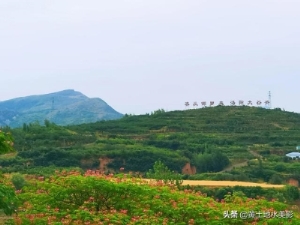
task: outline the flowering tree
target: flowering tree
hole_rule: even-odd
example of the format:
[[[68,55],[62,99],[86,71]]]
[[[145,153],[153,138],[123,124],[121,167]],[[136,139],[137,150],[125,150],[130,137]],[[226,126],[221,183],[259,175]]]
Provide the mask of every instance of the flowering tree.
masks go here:
[[[83,175],[77,172],[68,172],[64,171],[46,179],[31,178],[25,190],[17,194],[20,201],[19,213],[13,219],[14,225],[42,225],[46,224],[53,225],[97,225],[126,224],[130,225],[137,224],[193,225],[204,224],[224,225],[251,224],[263,225],[268,224],[298,224],[300,217],[297,211],[293,213],[287,205],[274,201],[268,201],[264,199],[248,199],[240,191],[226,196],[220,201],[216,201],[199,192],[195,192],[191,190],[176,190],[160,183],[155,184],[139,178],[129,178],[124,175],[122,178],[116,177],[112,174],[108,175],[103,174],[98,171],[88,171]],[[169,172],[161,162],[157,162],[155,168],[164,171]],[[253,213],[261,214],[266,212],[273,216],[268,218],[256,216],[252,217]],[[250,215],[242,218],[240,213],[246,213]]]

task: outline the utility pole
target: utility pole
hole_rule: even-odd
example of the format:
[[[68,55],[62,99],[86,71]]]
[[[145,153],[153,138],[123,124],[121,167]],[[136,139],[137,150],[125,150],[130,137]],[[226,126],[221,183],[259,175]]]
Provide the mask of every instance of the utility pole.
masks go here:
[[[271,91],[269,91],[269,109],[272,109],[271,100]]]

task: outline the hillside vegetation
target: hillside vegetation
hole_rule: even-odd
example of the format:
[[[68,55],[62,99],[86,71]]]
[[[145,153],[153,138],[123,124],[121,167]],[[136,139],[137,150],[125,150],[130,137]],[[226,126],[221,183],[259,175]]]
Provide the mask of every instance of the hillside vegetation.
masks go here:
[[[34,124],[24,124],[22,128],[6,129],[11,131],[15,141],[15,148],[18,153],[14,156],[0,158],[0,164],[5,172],[22,171],[40,171],[39,167],[80,167],[84,169],[103,169],[107,171],[118,171],[120,167],[124,167],[125,171],[136,171],[144,173],[150,169],[156,160],[160,159],[172,170],[182,173],[187,173],[184,178],[196,179],[235,180],[262,181],[280,184],[290,178],[298,179],[300,167],[298,162],[289,160],[285,157],[286,153],[293,151],[299,143],[300,125],[300,115],[296,113],[286,112],[279,109],[271,110],[254,107],[238,107],[221,106],[215,107],[191,110],[167,112],[163,110],[158,110],[150,114],[138,116],[125,115],[122,119],[70,126],[58,126],[46,120],[44,125]],[[246,165],[239,167],[233,166],[242,162]],[[231,169],[227,170],[231,164]]]
[[[300,115],[295,113],[251,107],[214,107],[193,110],[168,112],[158,110],[150,114],[138,116],[125,115],[122,119],[70,126],[59,126],[49,120],[44,120],[44,124],[36,123],[25,123],[19,128],[2,127],[0,134],[0,223],[13,224],[97,224],[152,224],[154,220],[158,224],[299,224],[299,189],[286,183],[291,178],[299,182],[300,162],[288,159],[285,154],[294,150],[299,143],[300,125]],[[204,186],[199,186],[200,181],[192,180],[215,180],[263,182],[283,185],[276,188],[263,189],[263,185],[250,187],[242,187],[243,183],[236,182],[234,186],[206,181]],[[156,179],[156,182],[148,184],[145,178]],[[243,212],[247,214],[247,219],[240,217]],[[17,214],[9,218],[15,211]]]

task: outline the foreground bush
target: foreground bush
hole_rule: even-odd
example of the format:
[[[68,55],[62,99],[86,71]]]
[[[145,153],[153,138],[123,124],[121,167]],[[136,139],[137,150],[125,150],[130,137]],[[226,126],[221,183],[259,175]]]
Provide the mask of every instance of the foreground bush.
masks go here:
[[[217,225],[224,224],[300,224],[299,220],[299,216],[295,211],[293,215],[289,215],[292,211],[285,204],[277,202],[272,202],[261,199],[257,200],[248,199],[238,193],[233,195],[227,195],[224,201],[218,202],[204,195],[190,191],[178,191],[175,185],[166,186],[161,182],[156,182],[148,184],[144,180],[136,178],[127,178],[125,173],[122,177],[117,178],[112,175],[103,175],[98,172],[88,171],[84,176],[77,172],[63,172],[47,179],[41,177],[30,180],[28,185],[23,188],[22,192],[18,194],[20,202],[19,212],[12,223],[26,225],[32,224],[39,225],[50,224],[54,225],[71,224],[87,224],[92,225],[105,224],[109,225],[122,224],[167,224],[180,225],[213,224]],[[245,212],[250,213],[250,211],[268,214],[270,218],[252,218],[244,219],[240,218],[240,213]],[[282,218],[284,211],[287,218]],[[279,213],[275,217],[274,213]]]
[[[16,208],[16,196],[13,188],[8,186],[4,184],[0,181],[0,210],[1,210],[7,215],[12,215]]]

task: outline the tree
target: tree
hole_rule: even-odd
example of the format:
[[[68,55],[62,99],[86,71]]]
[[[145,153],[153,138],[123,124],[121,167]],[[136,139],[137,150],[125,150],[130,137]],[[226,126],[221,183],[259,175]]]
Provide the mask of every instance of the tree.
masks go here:
[[[271,176],[271,177],[269,181],[269,183],[274,184],[282,184],[284,180],[283,179],[281,176],[275,173]]]
[[[2,211],[7,215],[12,215],[16,208],[16,197],[14,189],[5,185],[1,183],[0,184],[0,210],[4,210]]]
[[[152,114],[151,112],[152,115],[156,115],[165,113],[165,110],[163,109],[157,109],[159,110],[155,110]]]
[[[193,162],[195,165],[197,169],[197,171],[202,172],[218,172],[222,170],[227,166],[228,166],[230,162],[227,156],[219,151],[215,150],[210,154],[206,153],[202,154],[198,154],[194,156]]]
[[[284,188],[284,194],[287,200],[291,202],[299,199],[299,195],[300,196],[298,188],[294,186],[288,185],[287,184]]]
[[[23,130],[24,132],[28,132],[29,130],[29,126],[25,123],[23,123]]]
[[[7,186],[0,182],[0,210],[2,209],[5,214],[10,215],[14,212],[15,208],[15,204],[14,203],[16,199],[15,193],[13,188]],[[0,154],[3,154],[14,151],[13,146],[13,140],[10,134],[11,133],[6,133],[0,130]],[[0,172],[0,177],[3,178],[1,171]]]
[[[10,134],[11,133],[6,133],[0,130],[0,154],[3,154],[14,151],[13,146],[13,140]]]
[[[259,174],[263,175],[264,171],[264,170],[261,158],[259,158],[258,161],[259,161],[258,168],[258,174]]]
[[[16,190],[20,190],[25,186],[26,182],[24,177],[22,177],[24,176],[20,174],[16,174],[12,176],[11,180],[13,184],[16,189]]]
[[[151,169],[146,173],[146,177],[149,178],[157,180],[157,181],[162,180],[166,184],[176,184],[177,187],[181,185],[183,181],[181,175],[172,171],[163,163],[159,160],[154,163],[153,170]]]
[[[51,122],[49,120],[45,119],[44,121],[44,125],[48,128],[51,126]]]

